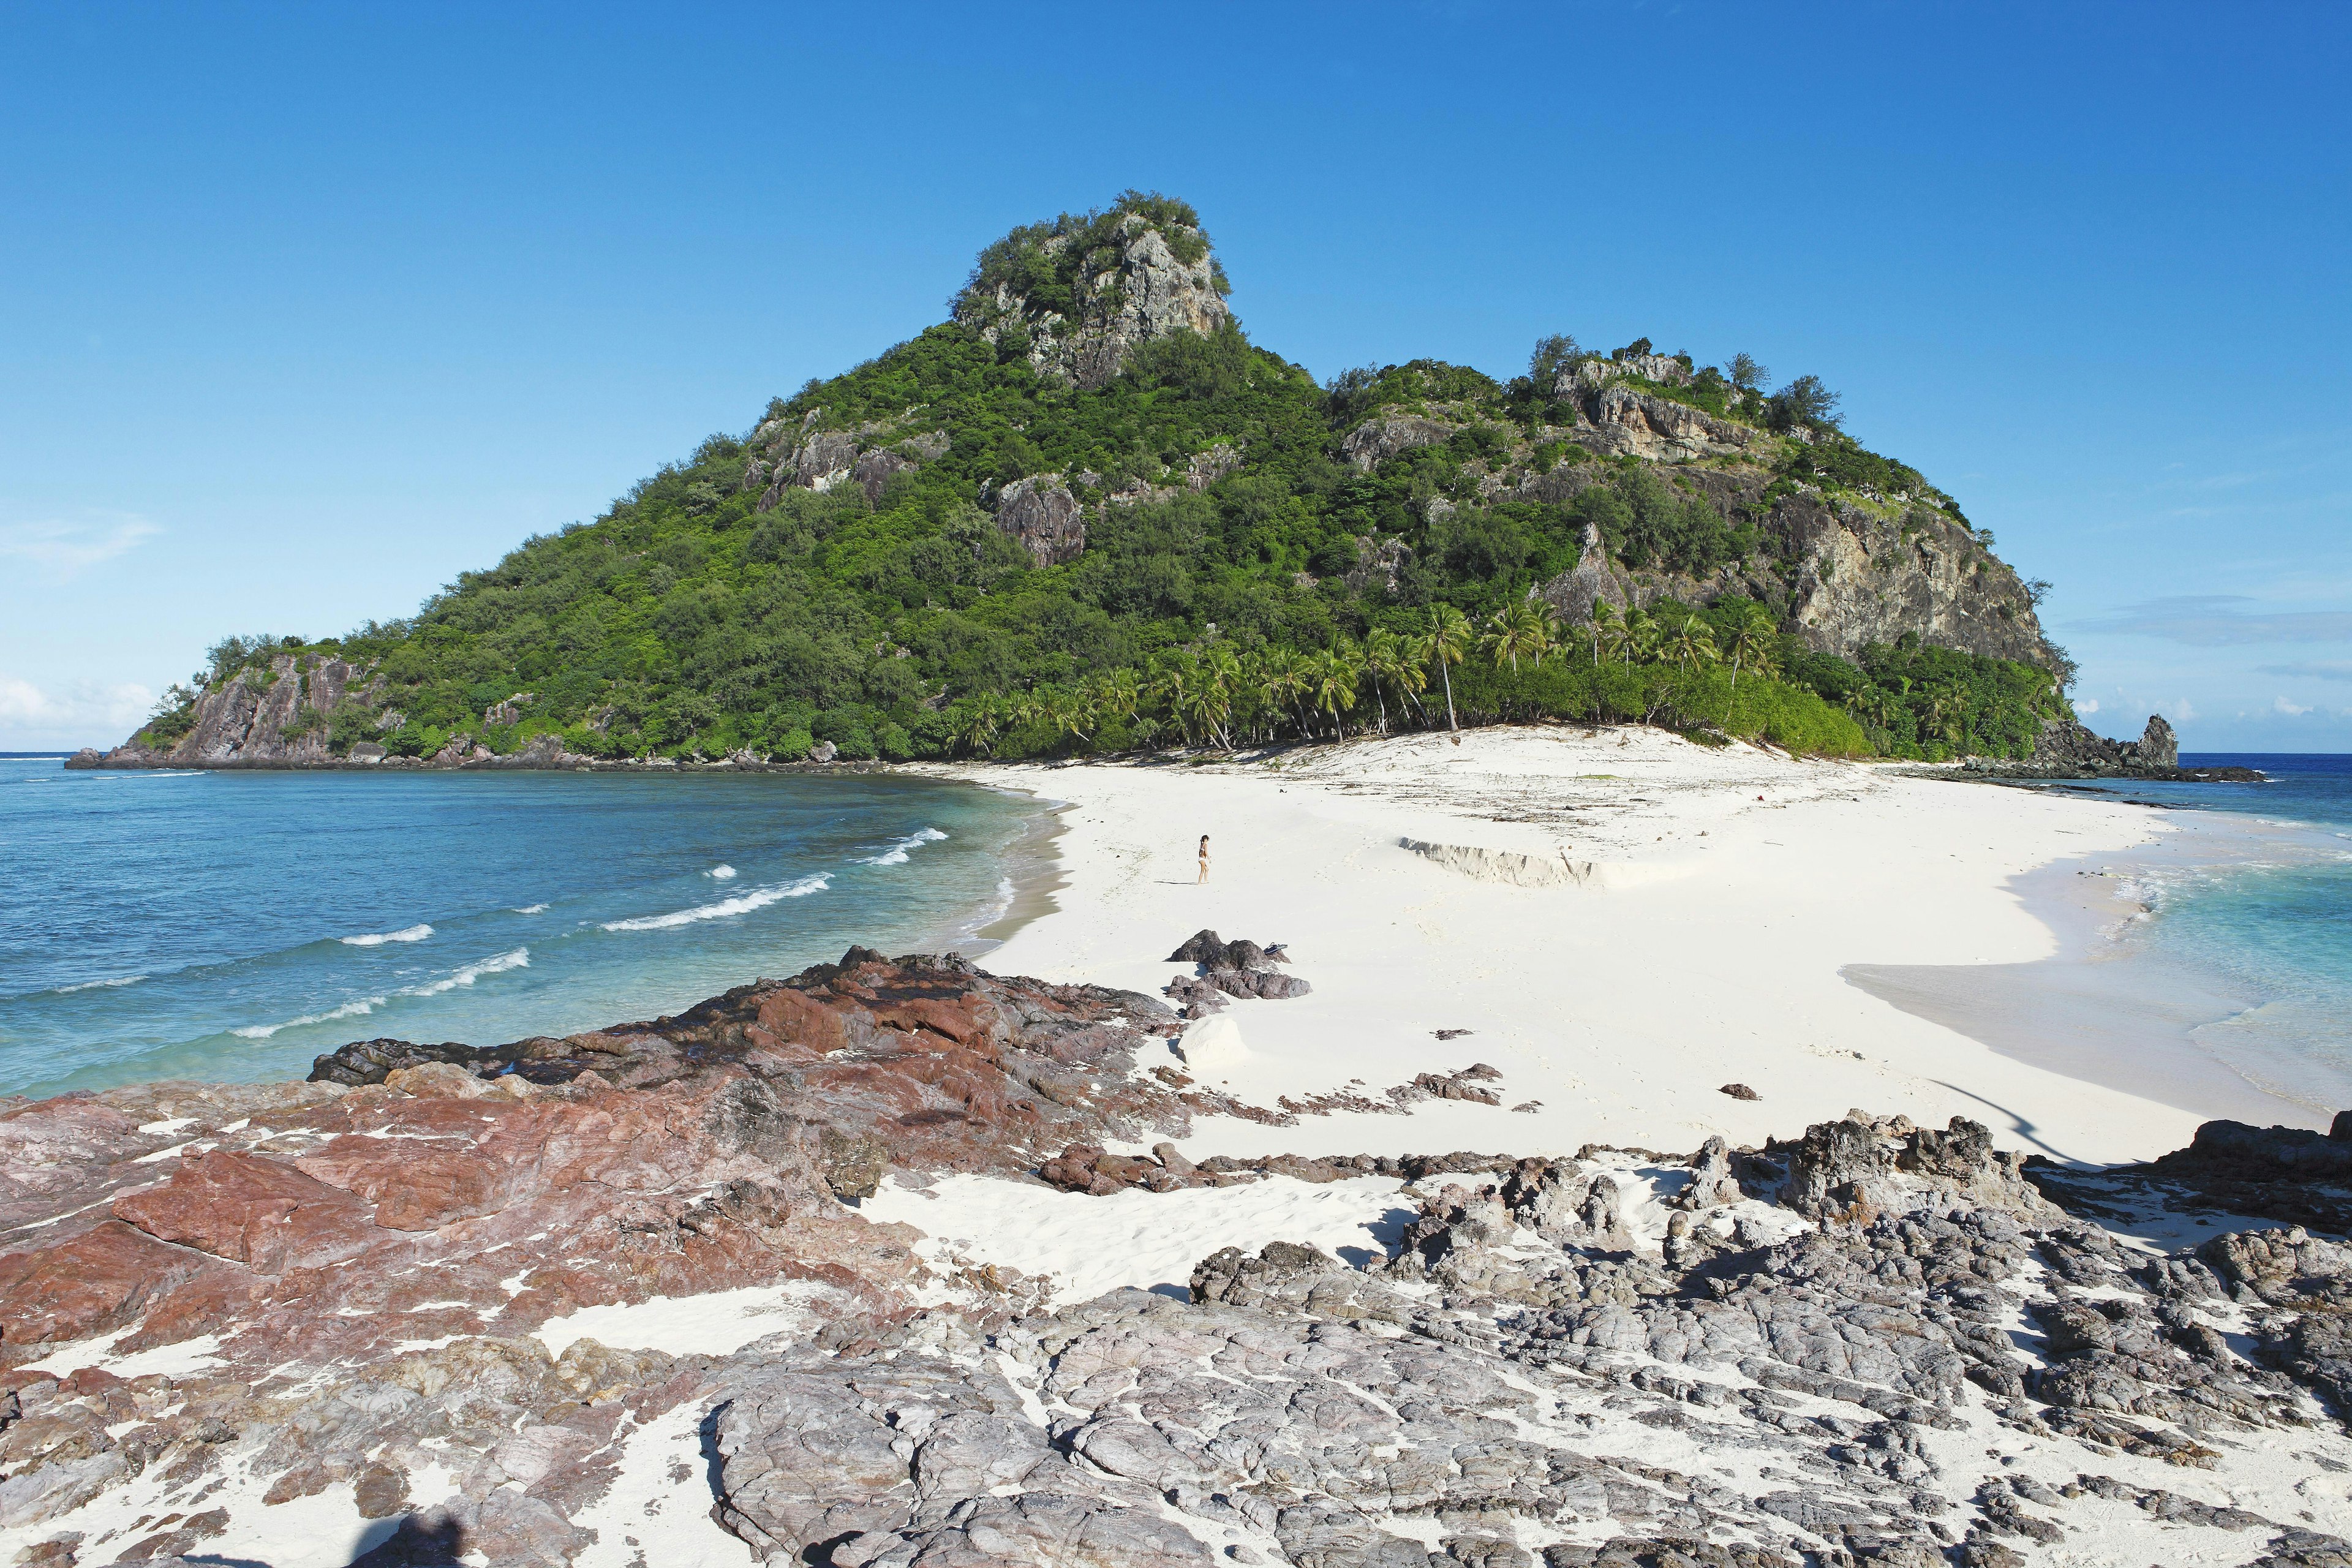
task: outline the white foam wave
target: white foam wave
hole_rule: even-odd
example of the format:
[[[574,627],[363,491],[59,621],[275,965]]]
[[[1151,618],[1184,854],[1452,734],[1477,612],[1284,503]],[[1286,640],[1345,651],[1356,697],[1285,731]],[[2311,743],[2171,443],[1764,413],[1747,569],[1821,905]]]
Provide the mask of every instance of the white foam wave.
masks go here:
[[[437,994],[461,986],[471,986],[480,976],[502,973],[530,966],[529,950],[526,946],[462,967],[447,976],[422,985],[407,988],[400,994],[419,996]]]
[[[388,994],[357,999],[329,1010],[272,1025],[238,1027],[228,1032],[247,1039],[266,1039],[283,1030],[367,1015],[389,1003],[394,996],[430,996],[474,984],[479,977],[530,966],[527,946],[464,966],[436,980]]]
[[[604,922],[603,929],[610,932],[670,929],[703,921],[745,914],[786,899],[803,897],[825,890],[832,873],[818,873],[792,883],[758,888],[717,902],[658,915]]]
[[[709,869],[705,874],[714,879],[720,880],[732,879],[740,874],[731,865],[722,863]]]
[[[509,911],[520,915],[533,915],[543,912],[551,907],[548,902],[541,902],[527,906],[515,908]]]
[[[336,939],[342,943],[359,947],[370,947],[390,943],[405,943],[424,941],[434,934],[434,927],[422,922],[393,932],[362,934]]]
[[[859,863],[873,865],[894,865],[907,863],[912,850],[927,843],[943,840],[949,836],[941,830],[928,826],[894,843],[880,854],[861,859]]]
[[[138,984],[149,977],[142,975],[133,975],[126,977],[97,980],[56,987],[53,993],[58,994],[71,994],[94,989],[121,987]]]
[[[367,1015],[388,1001],[389,996],[378,995],[353,1001],[320,1014],[308,1015],[278,1024],[233,1028],[230,1033],[237,1037],[249,1039],[266,1039],[285,1029]]]

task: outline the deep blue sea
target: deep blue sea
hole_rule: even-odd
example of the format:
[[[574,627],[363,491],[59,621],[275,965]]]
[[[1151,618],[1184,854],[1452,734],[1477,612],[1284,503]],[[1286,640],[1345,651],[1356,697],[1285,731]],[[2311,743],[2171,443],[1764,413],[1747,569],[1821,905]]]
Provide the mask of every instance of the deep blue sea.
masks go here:
[[[0,757],[0,1093],[37,1093],[173,1077],[249,1079],[303,1076],[315,1055],[373,1036],[488,1044],[654,1016],[761,976],[783,976],[860,942],[892,952],[965,945],[1009,906],[1018,859],[1042,820],[1036,801],[966,785],[887,776],[66,772],[56,758]]]
[[[2168,855],[2138,875],[2137,890],[2150,912],[2127,936],[2139,954],[2236,1001],[2238,1010],[2190,1033],[2194,1043],[2269,1092],[2322,1109],[2352,1107],[2352,756],[2204,753],[2182,756],[2185,765],[2236,765],[2260,769],[2272,782],[2260,784],[2100,784],[2101,792],[2221,817],[2205,852]]]

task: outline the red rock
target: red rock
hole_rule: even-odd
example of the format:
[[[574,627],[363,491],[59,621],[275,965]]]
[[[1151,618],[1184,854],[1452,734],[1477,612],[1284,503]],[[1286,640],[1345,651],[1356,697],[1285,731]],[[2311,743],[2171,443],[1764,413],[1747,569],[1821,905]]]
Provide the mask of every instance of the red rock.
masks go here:
[[[294,1264],[318,1266],[357,1255],[368,1246],[369,1215],[364,1206],[350,1194],[278,1162],[223,1150],[184,1158],[179,1170],[162,1186],[117,1197],[112,1207],[116,1216],[159,1238],[251,1266],[261,1273],[277,1273]]]
[[[171,1293],[206,1268],[202,1258],[169,1247],[129,1225],[110,1220],[69,1240],[39,1249],[0,1256],[0,1344],[10,1349],[82,1339],[129,1326],[155,1300]]]

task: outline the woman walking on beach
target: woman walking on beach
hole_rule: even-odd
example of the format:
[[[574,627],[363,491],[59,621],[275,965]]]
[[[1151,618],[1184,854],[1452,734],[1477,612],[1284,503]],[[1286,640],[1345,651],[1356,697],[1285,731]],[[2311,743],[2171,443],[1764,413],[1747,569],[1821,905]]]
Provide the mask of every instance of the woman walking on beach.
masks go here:
[[[1209,875],[1210,864],[1209,837],[1205,833],[1199,841],[1198,855],[1199,868],[1196,885],[1207,882]]]

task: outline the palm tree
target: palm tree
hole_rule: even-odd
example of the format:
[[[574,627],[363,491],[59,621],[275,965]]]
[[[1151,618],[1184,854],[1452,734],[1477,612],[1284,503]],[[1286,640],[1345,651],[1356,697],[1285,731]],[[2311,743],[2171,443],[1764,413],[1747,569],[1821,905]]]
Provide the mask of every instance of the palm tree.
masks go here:
[[[988,753],[1000,731],[1001,718],[996,699],[989,694],[973,698],[965,709],[955,737],[969,755]]]
[[[1552,647],[1548,616],[1532,602],[1524,600],[1507,606],[1491,618],[1483,643],[1490,656],[1500,661],[1507,660],[1516,675],[1521,656],[1538,663]]]
[[[1312,661],[1311,688],[1317,705],[1332,717],[1335,739],[1343,732],[1339,721],[1340,711],[1354,707],[1361,675],[1351,647],[1344,644],[1316,656]]]
[[[1432,625],[1425,637],[1430,655],[1440,669],[1446,696],[1449,729],[1458,731],[1459,727],[1450,687],[1450,667],[1465,658],[1472,641],[1472,628],[1466,617],[1454,606],[1441,602],[1431,606]]]
[[[1604,640],[1613,648],[1622,633],[1622,626],[1615,606],[1607,600],[1596,599],[1591,608],[1591,637],[1593,662],[1596,668],[1601,660]]]
[[[1659,631],[1656,622],[1646,611],[1637,606],[1630,606],[1625,613],[1620,640],[1624,662],[1628,668],[1637,658],[1644,663],[1649,662],[1656,651]]]
[[[1398,665],[1391,679],[1402,697],[1409,700],[1425,725],[1428,714],[1419,696],[1426,689],[1426,678],[1430,658],[1424,637],[1401,637],[1398,642]]]
[[[1104,677],[1096,688],[1097,701],[1104,713],[1130,720],[1134,718],[1144,698],[1135,671],[1122,667]]]
[[[1733,621],[1729,650],[1732,656],[1732,689],[1736,692],[1738,677],[1743,663],[1759,674],[1772,674],[1775,651],[1774,629],[1769,616],[1761,606],[1750,604]]]
[[[1180,700],[1181,716],[1188,733],[1229,746],[1223,727],[1231,710],[1231,698],[1212,668],[1196,667],[1189,671]]]
[[[1695,614],[1685,617],[1668,636],[1665,644],[1666,656],[1687,670],[1718,659],[1719,653],[1712,633],[1704,621]]]
[[[1966,705],[1960,694],[1948,689],[1938,689],[1929,694],[1927,717],[1931,730],[1942,739],[1958,748],[1963,742],[1968,729],[1964,721]]]
[[[1375,628],[1368,634],[1363,651],[1363,666],[1374,691],[1380,710],[1380,729],[1384,735],[1388,732],[1389,726],[1385,705],[1385,686],[1400,678],[1405,656],[1404,643],[1394,633],[1383,628]]]
[[[1260,679],[1265,699],[1271,708],[1287,709],[1304,733],[1311,727],[1305,712],[1299,705],[1308,693],[1308,677],[1306,660],[1294,649],[1276,648],[1268,651],[1262,665]]]
[[[1894,697],[1882,687],[1872,685],[1859,689],[1848,697],[1845,705],[1849,711],[1882,731],[1891,731],[1891,721],[1895,706]]]
[[[1054,688],[1047,689],[1040,700],[1041,717],[1050,725],[1058,739],[1092,742],[1087,727],[1093,721],[1087,702],[1082,695]]]

